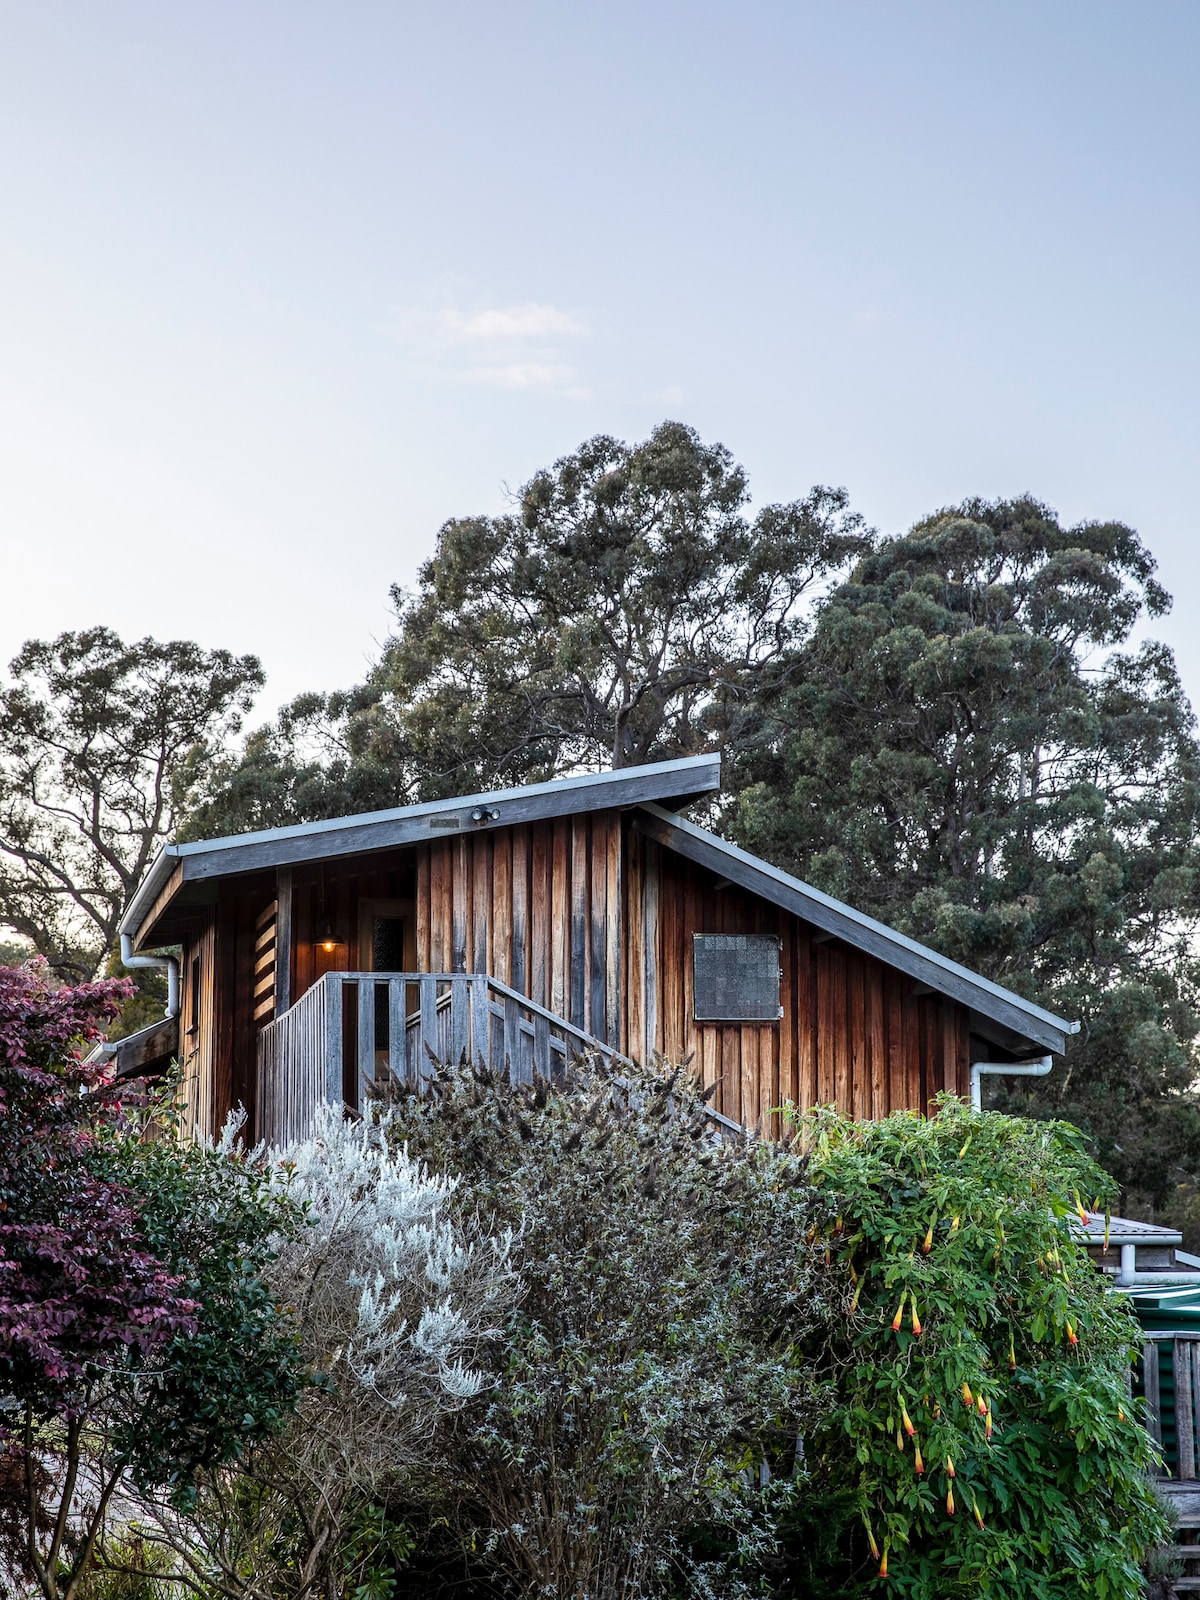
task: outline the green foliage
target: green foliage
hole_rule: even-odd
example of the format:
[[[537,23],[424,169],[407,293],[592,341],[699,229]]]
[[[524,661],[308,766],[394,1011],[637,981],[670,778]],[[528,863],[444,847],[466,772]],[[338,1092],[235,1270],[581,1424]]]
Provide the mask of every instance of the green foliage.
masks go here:
[[[1152,559],[1132,530],[1118,523],[1063,527],[1044,505],[1027,499],[993,504],[972,500],[880,545],[821,604],[786,694],[762,706],[762,746],[739,763],[729,821],[741,843],[956,960],[1084,1024],[1064,1066],[1020,1098],[998,1089],[996,1104],[1066,1118],[1085,1130],[1098,1157],[1124,1187],[1160,1202],[1172,1185],[1200,1172],[1200,1114],[1189,1091],[1197,1075],[1200,978],[1192,942],[1200,911],[1200,759],[1193,719],[1169,649],[1150,643],[1133,653],[1118,651],[1139,619],[1167,608]]]
[[[146,1243],[155,1256],[183,1279],[184,1292],[198,1303],[194,1330],[176,1339],[165,1353],[154,1384],[153,1403],[118,1421],[110,1442],[132,1464],[134,1481],[144,1486],[170,1485],[174,1499],[184,1504],[193,1495],[193,1479],[200,1470],[237,1459],[248,1446],[280,1430],[297,1406],[305,1381],[292,1320],[273,1298],[266,1275],[281,1238],[303,1224],[294,1206],[261,1164],[246,1159],[230,1132],[217,1147],[175,1137],[170,1105],[164,1098],[143,1112],[129,1114],[119,1131],[100,1134],[94,1160],[99,1171],[135,1196]]]
[[[777,1553],[773,1526],[798,1491],[794,1443],[823,1403],[803,1354],[821,1339],[827,1304],[821,1265],[803,1247],[812,1203],[802,1164],[765,1143],[721,1143],[684,1076],[633,1068],[626,1079],[595,1062],[577,1065],[565,1082],[512,1086],[483,1069],[438,1072],[427,1095],[404,1099],[402,1116],[410,1150],[438,1168],[463,1174],[455,1202],[514,1229],[513,1258],[523,1288],[493,1355],[495,1390],[459,1433],[445,1490],[464,1545],[486,1553],[519,1593],[604,1600],[666,1592],[680,1580],[709,1595],[752,1593]],[[771,1464],[771,1488],[761,1486],[761,1463]]]
[[[1080,1197],[1101,1208],[1113,1189],[1069,1127],[974,1111],[946,1096],[932,1121],[901,1113],[877,1123],[852,1124],[826,1107],[799,1120],[813,1183],[827,1202],[820,1237],[845,1276],[846,1355],[830,1371],[838,1393],[835,1409],[806,1436],[807,1462],[818,1483],[855,1487],[863,1527],[857,1542],[865,1587],[869,1540],[888,1558],[888,1578],[877,1587],[923,1600],[986,1594],[992,1600],[1072,1600],[1080,1594],[1131,1600],[1142,1594],[1138,1562],[1168,1531],[1148,1480],[1153,1450],[1125,1386],[1138,1331],[1124,1300],[1109,1290],[1069,1231],[1068,1220]]]
[[[119,918],[174,821],[195,775],[237,729],[264,677],[256,657],[204,650],[190,642],[146,639],[127,645],[111,629],[97,627],[25,644],[10,666],[11,682],[0,686],[0,928],[15,930],[64,975],[91,979],[116,943]]]
[[[804,628],[804,595],[870,545],[842,490],[815,487],[802,499],[746,515],[747,477],[723,445],[706,445],[690,427],[666,422],[635,447],[600,434],[522,487],[509,514],[447,521],[412,594],[392,589],[399,627],[364,683],[345,694],[304,696],[247,744],[243,759],[214,772],[207,798],[189,824],[197,836],[548,778],[584,766],[622,766],[694,753],[737,736],[740,706],[752,687],[777,682],[777,668]]]

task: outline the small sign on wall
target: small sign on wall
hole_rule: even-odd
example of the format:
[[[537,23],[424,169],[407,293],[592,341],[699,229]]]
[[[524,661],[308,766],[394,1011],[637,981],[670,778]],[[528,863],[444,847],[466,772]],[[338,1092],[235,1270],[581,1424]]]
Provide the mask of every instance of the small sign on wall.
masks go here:
[[[775,1022],[783,1015],[780,1000],[780,940],[774,936],[756,935],[693,934],[694,987],[694,1015],[696,1021],[729,1022]]]

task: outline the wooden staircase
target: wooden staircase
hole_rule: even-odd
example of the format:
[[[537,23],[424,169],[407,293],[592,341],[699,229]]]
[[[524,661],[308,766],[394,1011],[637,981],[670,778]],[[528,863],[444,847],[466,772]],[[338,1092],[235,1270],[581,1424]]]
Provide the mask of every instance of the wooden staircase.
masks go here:
[[[609,1044],[590,1035],[491,976],[456,973],[340,972],[323,975],[295,1004],[259,1032],[257,1046],[256,1138],[278,1145],[306,1135],[317,1103],[327,1101],[359,1109],[365,1089],[384,1078],[415,1085],[432,1074],[433,1061],[481,1060],[492,1069],[505,1069],[516,1081],[555,1076],[571,1058],[596,1051],[609,1061],[625,1059]]]

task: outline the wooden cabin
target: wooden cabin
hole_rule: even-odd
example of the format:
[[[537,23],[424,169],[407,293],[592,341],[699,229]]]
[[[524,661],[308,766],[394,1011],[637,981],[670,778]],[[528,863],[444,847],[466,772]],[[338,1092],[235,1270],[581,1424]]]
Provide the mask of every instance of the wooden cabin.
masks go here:
[[[255,1136],[282,1140],[300,1132],[320,1097],[358,1105],[365,1081],[390,1073],[418,1079],[436,1058],[481,1057],[518,1075],[551,1072],[567,1055],[589,1047],[638,1059],[692,1060],[706,1083],[719,1082],[713,1106],[724,1120],[769,1131],[775,1107],[833,1102],[857,1118],[877,1118],[899,1108],[924,1110],[940,1090],[967,1095],[973,1062],[1006,1063],[1061,1050],[1075,1026],[800,882],[684,818],[685,806],[720,789],[720,758],[703,756],[296,826],[164,847],[132,900],[122,927],[137,952],[179,948],[179,1014],[115,1046],[119,1071],[149,1072],[176,1058],[183,1068],[189,1125],[200,1135],[215,1132],[234,1105],[246,1106]]]

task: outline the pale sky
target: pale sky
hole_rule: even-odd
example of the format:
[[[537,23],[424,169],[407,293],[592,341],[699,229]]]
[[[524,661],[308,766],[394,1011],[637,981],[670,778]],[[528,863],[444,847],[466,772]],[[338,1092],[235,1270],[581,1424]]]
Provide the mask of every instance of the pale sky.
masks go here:
[[[26,639],[103,621],[127,636],[187,637],[261,654],[270,677],[263,710],[300,691],[355,682],[389,627],[388,585],[411,582],[445,517],[502,510],[510,488],[599,430],[636,440],[669,415],[726,444],[747,467],[757,502],[801,496],[813,482],[844,484],[868,521],[889,532],[963,496],[1035,492],[1069,519],[1118,517],[1134,523],[1155,553],[1177,608],[1155,631],[1175,645],[1192,698],[1200,702],[1199,550],[1200,6],[1196,0],[822,0],[371,3],[0,0],[0,662]]]

